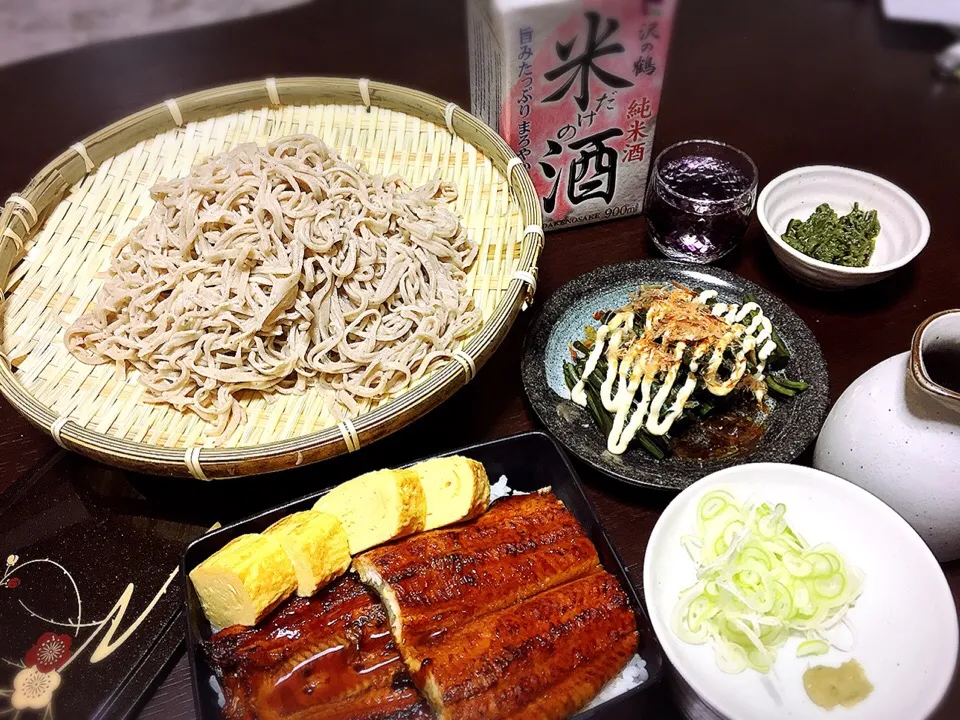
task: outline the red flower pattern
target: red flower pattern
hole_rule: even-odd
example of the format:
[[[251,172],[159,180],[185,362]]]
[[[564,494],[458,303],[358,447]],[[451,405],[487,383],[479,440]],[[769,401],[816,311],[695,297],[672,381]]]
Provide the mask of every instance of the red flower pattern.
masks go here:
[[[45,673],[58,669],[69,659],[72,640],[70,636],[51,632],[43,633],[26,655],[24,661],[27,667],[35,666],[39,670]]]
[[[6,584],[9,589],[14,589],[19,586],[21,581],[16,577],[12,577],[7,580]]]

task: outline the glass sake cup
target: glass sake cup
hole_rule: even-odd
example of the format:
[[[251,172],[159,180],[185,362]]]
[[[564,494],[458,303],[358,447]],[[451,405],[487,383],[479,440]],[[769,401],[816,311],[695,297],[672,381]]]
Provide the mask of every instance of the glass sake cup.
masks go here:
[[[759,172],[750,157],[735,147],[714,140],[689,140],[672,145],[661,152],[655,160],[648,185],[645,213],[652,240],[658,249],[669,258],[699,263],[710,263],[724,256],[738,244],[747,229],[756,200]]]

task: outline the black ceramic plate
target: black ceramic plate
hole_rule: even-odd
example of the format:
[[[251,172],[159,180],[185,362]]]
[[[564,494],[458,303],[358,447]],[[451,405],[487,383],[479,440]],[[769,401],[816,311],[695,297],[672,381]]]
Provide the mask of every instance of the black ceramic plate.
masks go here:
[[[467,456],[483,463],[492,482],[505,474],[512,489],[528,492],[549,486],[579,521],[596,547],[603,566],[618,579],[629,597],[636,614],[639,631],[638,653],[645,661],[649,677],[645,683],[589,711],[575,715],[574,720],[597,720],[604,718],[638,717],[647,702],[647,690],[660,680],[662,669],[661,651],[638,595],[583,491],[578,478],[568,459],[545,433],[533,432],[458,450],[447,453]],[[221,716],[218,700],[220,689],[218,681],[203,655],[201,643],[209,639],[211,628],[204,615],[192,585],[188,580],[186,587],[188,655],[198,716],[203,720],[218,720]],[[312,507],[316,499],[328,491],[322,491],[267,511],[199,538],[186,549],[182,569],[185,577],[197,565],[240,534],[261,531],[285,515]]]
[[[543,423],[562,444],[581,459],[611,477],[635,485],[670,490],[683,489],[701,477],[728,466],[749,462],[788,462],[796,458],[816,436],[823,424],[829,402],[828,374],[821,349],[809,328],[787,305],[752,282],[720,269],[663,260],[641,260],[602,267],[565,284],[546,301],[527,335],[522,364],[523,382],[528,398]],[[669,457],[658,461],[633,443],[623,455],[614,455],[606,451],[606,439],[585,410],[571,401],[562,375],[562,362],[569,359],[568,343],[582,337],[584,325],[596,325],[593,315],[596,310],[621,308],[642,284],[666,284],[673,280],[689,287],[717,290],[720,300],[740,304],[747,293],[756,296],[766,316],[770,319],[790,354],[787,376],[809,382],[810,388],[793,398],[779,401],[767,416],[765,435],[753,449],[725,459],[701,461]]]

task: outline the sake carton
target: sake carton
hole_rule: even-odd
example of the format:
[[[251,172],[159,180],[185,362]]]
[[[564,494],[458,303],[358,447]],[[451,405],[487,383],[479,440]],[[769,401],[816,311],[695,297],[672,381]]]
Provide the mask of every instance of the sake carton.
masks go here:
[[[557,228],[636,214],[642,210],[664,71],[677,0],[468,0],[468,16],[472,111],[505,137],[527,169],[542,200],[546,228]]]

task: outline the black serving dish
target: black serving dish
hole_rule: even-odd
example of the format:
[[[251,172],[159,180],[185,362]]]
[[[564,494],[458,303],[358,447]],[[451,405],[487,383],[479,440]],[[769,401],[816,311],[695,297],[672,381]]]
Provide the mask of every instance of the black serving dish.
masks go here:
[[[58,452],[31,474],[15,478],[0,498],[0,718],[115,720],[131,719],[167,673],[184,637],[180,564],[186,546],[206,529],[202,523],[163,510],[134,489],[138,476],[110,468],[71,453]],[[16,709],[28,686],[47,704],[43,706],[34,693],[32,709]],[[57,686],[35,682],[55,671],[59,677]],[[99,660],[93,661],[95,651],[113,648]],[[55,651],[41,661],[40,646]],[[9,454],[20,452],[15,442],[4,450]]]
[[[811,330],[782,300],[750,281],[719,268],[664,260],[642,260],[603,266],[568,282],[546,300],[528,331],[521,364],[524,389],[535,412],[547,428],[567,450],[606,475],[631,485],[670,491],[681,490],[701,478],[722,469],[747,462],[791,462],[817,437],[829,407],[829,379],[823,353]],[[562,363],[569,358],[569,343],[582,337],[585,325],[597,325],[593,315],[598,310],[622,307],[642,284],[668,284],[675,282],[690,288],[715,289],[723,302],[741,304],[745,295],[754,295],[790,353],[787,376],[809,382],[809,388],[795,397],[777,402],[765,419],[765,433],[755,447],[721,459],[695,460],[671,456],[657,461],[635,442],[621,456],[608,453],[606,439],[585,410],[571,401],[563,378]]]
[[[639,632],[639,654],[645,661],[649,679],[645,683],[593,709],[573,716],[579,720],[636,716],[638,709],[644,706],[648,690],[660,680],[663,668],[661,651],[637,591],[629,579],[625,569],[583,491],[577,474],[560,448],[544,433],[532,432],[444,453],[464,455],[483,463],[492,482],[502,475],[507,476],[511,489],[527,492],[550,486],[582,525],[596,547],[603,566],[618,579],[631,600],[636,615]],[[209,639],[211,631],[191,582],[186,581],[187,647],[196,709],[201,720],[220,720],[219,683],[202,650],[202,643]],[[274,508],[198,538],[186,550],[182,565],[184,577],[196,566],[231,540],[242,534],[262,531],[284,515],[310,508],[325,490]]]

